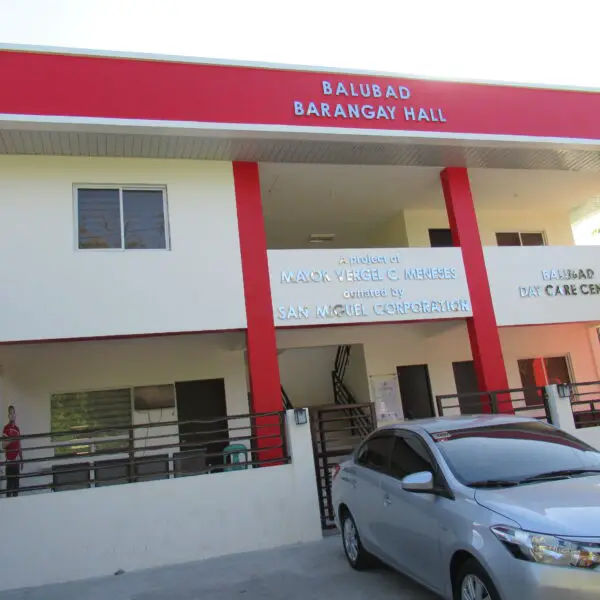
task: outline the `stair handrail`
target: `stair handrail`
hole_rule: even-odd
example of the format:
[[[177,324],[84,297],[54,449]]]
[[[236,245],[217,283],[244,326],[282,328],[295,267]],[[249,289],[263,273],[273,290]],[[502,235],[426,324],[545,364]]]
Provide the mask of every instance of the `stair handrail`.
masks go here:
[[[334,392],[334,401],[336,404],[349,406],[348,411],[348,416],[352,417],[353,425],[357,430],[361,437],[365,437],[371,433],[370,421],[360,408],[351,406],[359,404],[351,392],[339,377],[339,375],[333,370],[332,377]]]
[[[282,401],[285,410],[289,410],[293,409],[293,406],[283,386],[281,386]]]
[[[343,381],[347,367],[350,359],[351,345],[340,345],[337,350],[334,365],[334,370],[341,381]]]

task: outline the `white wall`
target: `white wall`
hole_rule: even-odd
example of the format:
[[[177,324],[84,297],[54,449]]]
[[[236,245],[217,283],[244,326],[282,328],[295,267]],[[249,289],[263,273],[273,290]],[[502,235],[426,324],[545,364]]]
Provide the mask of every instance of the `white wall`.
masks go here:
[[[577,245],[600,245],[600,212],[596,212],[579,220],[573,224],[573,236]],[[594,203],[594,209],[597,210],[596,206],[598,202],[597,199]]]
[[[596,381],[600,379],[600,365],[595,359],[592,343],[598,344],[589,335],[589,328],[584,324],[569,324],[521,327],[508,327],[500,329],[500,335],[510,387],[522,387],[517,364],[518,359],[531,358],[544,358],[562,356],[567,356],[573,372],[571,374],[574,381],[583,382]]]
[[[547,244],[553,246],[566,246],[573,245],[574,241],[567,206],[564,211],[560,211],[555,208],[547,211],[541,210],[527,210],[511,211],[499,209],[495,210],[477,210],[477,218],[480,230],[481,239],[483,246],[497,246],[496,232],[541,232],[545,234]]]
[[[576,246],[566,247],[555,246],[551,247],[485,247],[484,252],[496,318],[499,325],[510,325],[577,322],[600,322],[600,268],[598,262],[600,251],[596,246]],[[543,271],[549,272],[552,277],[558,277],[561,270],[592,271],[593,277],[584,279],[566,280],[558,278],[544,280]],[[557,290],[564,290],[566,286],[571,295],[561,295]],[[572,287],[577,295],[572,295]]]
[[[573,245],[574,241],[569,219],[568,208],[563,211],[553,209],[549,211],[535,210],[497,210],[481,209],[476,207],[477,217],[482,244],[488,246],[497,246],[495,232],[545,232],[547,245],[567,246]],[[428,229],[433,228],[449,228],[447,214],[444,208],[436,210],[404,210],[404,223],[409,247],[430,247]]]
[[[281,383],[294,407],[310,407],[330,404],[334,402],[332,379],[331,374],[334,369],[335,359],[338,347],[334,345],[303,348],[294,348],[280,349],[279,362]],[[366,368],[366,361],[363,347],[359,343],[351,347],[350,358],[344,379],[344,382],[353,394],[357,401],[362,403],[370,401],[369,385]],[[335,335],[331,335],[331,340],[336,339]]]
[[[423,323],[376,325],[278,330],[277,337],[279,347],[303,347],[318,346],[326,342],[338,344],[364,344],[364,351],[367,376],[395,376],[397,366],[428,364],[433,395],[456,394],[456,388],[452,366],[453,362],[473,360],[466,325],[461,321]],[[592,344],[597,342],[589,333],[589,328],[582,324],[566,324],[562,325],[500,328],[500,336],[510,388],[522,388],[517,363],[518,359],[560,356],[567,355],[573,368],[574,380],[582,382],[600,380],[600,365],[595,359]]]
[[[269,250],[268,255],[272,296],[276,326],[298,326],[349,323],[399,321],[452,318],[470,316],[471,312],[461,251],[457,248],[440,248],[428,249],[405,248],[401,249],[313,250]],[[417,279],[407,279],[407,270],[418,270]],[[301,281],[300,273],[304,276],[312,274],[314,280]],[[428,269],[432,272],[430,280],[422,272]],[[343,312],[336,313],[334,307],[343,307]],[[356,280],[357,272],[362,280]]]
[[[162,384],[201,379],[224,378],[228,414],[234,415],[249,413],[244,356],[240,349],[243,338],[242,333],[169,336],[154,338],[37,344],[0,347],[0,362],[3,372],[3,405],[14,404],[17,409],[19,426],[24,435],[49,432],[51,427],[50,398],[53,393],[83,391]],[[177,420],[176,409],[134,414],[134,424]],[[155,440],[156,444],[176,443],[179,434],[173,426],[138,430],[137,436],[174,434],[174,438]],[[50,443],[48,438],[23,441],[25,459],[47,457],[48,451],[27,451],[30,446]],[[50,465],[42,462],[25,465],[25,473],[37,472]],[[49,482],[30,477],[28,486]]]
[[[466,327],[462,321],[372,325],[348,327],[332,327],[279,330],[277,334],[278,348],[319,346],[325,343],[336,344],[364,344],[365,371],[367,377],[389,375],[395,376],[397,366],[409,365],[428,364],[433,394],[455,393],[456,389],[453,378],[452,361],[471,360],[471,354]],[[361,392],[363,397],[373,400],[369,389]]]
[[[345,373],[344,382],[353,395],[357,402],[362,403],[367,403],[371,400],[370,396],[369,381],[367,371],[366,358],[364,348],[362,344],[353,344],[350,348],[349,362]]]
[[[0,589],[11,589],[109,575],[120,569],[128,571],[198,560],[234,553],[270,548],[321,539],[321,531],[309,425],[296,426],[291,411],[288,415],[288,436],[292,457],[292,464],[273,467],[93,489],[22,497],[0,502],[0,519],[3,529],[2,537],[12,543],[0,545]]]
[[[446,210],[442,208],[435,210],[406,210],[404,213],[404,219],[405,223],[408,247],[415,247],[430,248],[429,229],[448,229],[449,225]]]
[[[279,354],[279,363],[281,383],[294,407],[305,407],[329,404],[333,402],[333,391],[331,373],[334,367],[334,363],[337,347],[333,345],[313,348],[287,349]]]
[[[0,278],[3,291],[0,295],[0,341],[75,338],[149,333],[237,329],[245,327],[245,313],[237,221],[231,164],[211,161],[0,156]],[[147,184],[165,185],[167,189],[171,250],[109,251],[77,251],[73,184],[114,184]]]
[[[382,225],[377,227],[372,233],[369,245],[373,247],[398,248],[409,247],[409,240],[407,234],[407,225],[405,219],[405,210],[400,210],[395,215],[390,218]]]

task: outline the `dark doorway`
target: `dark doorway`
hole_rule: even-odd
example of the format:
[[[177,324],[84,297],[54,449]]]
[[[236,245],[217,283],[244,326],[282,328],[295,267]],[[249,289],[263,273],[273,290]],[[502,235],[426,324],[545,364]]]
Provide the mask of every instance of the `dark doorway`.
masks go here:
[[[543,403],[541,387],[552,384],[570,383],[571,380],[567,358],[564,356],[553,357],[522,359],[518,359],[518,366],[521,380],[524,390],[524,397],[525,401],[528,406],[535,406]]]
[[[175,383],[179,426],[179,433],[182,453],[189,452],[194,454],[194,463],[198,463],[203,454],[210,455],[205,458],[207,467],[224,464],[222,453],[229,441],[224,379],[211,379],[180,382]],[[212,421],[208,423],[197,422],[207,420]],[[188,462],[192,463],[191,453]]]
[[[469,396],[465,397],[461,395],[478,392],[478,383],[475,369],[473,361],[461,361],[452,363],[460,410],[462,415],[479,414],[483,413],[483,406],[481,400],[478,396]]]
[[[426,418],[435,416],[433,405],[433,401],[429,375],[427,365],[413,365],[397,367],[397,373],[404,416],[405,419],[411,419]]]
[[[430,247],[453,247],[453,242],[452,237],[450,229],[429,229]]]

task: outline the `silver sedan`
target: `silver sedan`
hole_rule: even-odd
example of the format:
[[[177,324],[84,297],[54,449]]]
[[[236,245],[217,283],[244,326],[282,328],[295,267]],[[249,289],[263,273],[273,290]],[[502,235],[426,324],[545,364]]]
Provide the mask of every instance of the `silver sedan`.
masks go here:
[[[600,452],[563,431],[536,420],[507,416],[483,416],[417,420],[378,429],[346,460],[341,463],[334,474],[332,494],[347,561],[358,571],[372,566],[378,559],[450,600],[599,600],[600,592]]]

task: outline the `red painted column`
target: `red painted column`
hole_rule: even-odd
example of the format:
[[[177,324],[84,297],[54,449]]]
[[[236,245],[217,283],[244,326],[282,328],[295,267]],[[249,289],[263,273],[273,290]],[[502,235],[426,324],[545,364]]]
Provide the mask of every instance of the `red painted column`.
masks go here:
[[[499,334],[494,311],[485,262],[467,168],[450,167],[441,172],[441,181],[454,245],[461,247],[471,302],[473,316],[467,319],[467,324],[473,358],[480,391],[508,390],[508,383]],[[498,409],[502,412],[514,412],[509,396],[498,398]]]
[[[547,380],[546,371],[544,364],[544,360],[540,358],[535,358],[537,359],[533,359],[533,368],[535,385],[539,387],[545,386],[549,384]]]
[[[247,360],[249,375],[252,413],[275,413],[283,410],[282,398],[268,264],[266,237],[262,207],[258,163],[233,162],[233,171],[240,245],[247,324]],[[279,416],[256,417],[253,435],[257,436],[258,460],[272,460],[282,457],[282,448],[274,447],[282,444],[281,432],[278,425]]]

